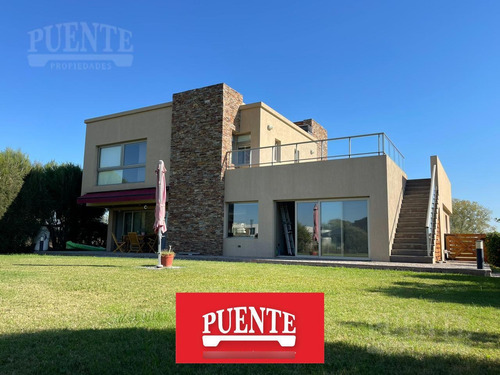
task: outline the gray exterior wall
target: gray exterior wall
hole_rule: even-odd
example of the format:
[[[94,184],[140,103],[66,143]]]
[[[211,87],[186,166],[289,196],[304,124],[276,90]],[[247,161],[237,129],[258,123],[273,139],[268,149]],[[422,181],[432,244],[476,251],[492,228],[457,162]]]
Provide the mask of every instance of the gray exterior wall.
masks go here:
[[[224,232],[224,256],[246,256],[273,257],[275,253],[277,226],[277,201],[319,200],[361,198],[368,198],[369,258],[373,260],[390,261],[391,237],[397,223],[397,215],[399,208],[399,196],[406,180],[406,174],[387,156],[370,157],[295,164],[269,167],[230,170],[226,172],[225,203],[242,202],[259,202],[259,238],[228,237]]]

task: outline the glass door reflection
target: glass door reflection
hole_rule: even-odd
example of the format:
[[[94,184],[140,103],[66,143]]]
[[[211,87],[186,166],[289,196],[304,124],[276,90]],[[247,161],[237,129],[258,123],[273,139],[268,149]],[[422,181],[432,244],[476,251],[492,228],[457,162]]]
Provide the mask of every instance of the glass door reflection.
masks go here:
[[[316,202],[298,202],[297,205],[297,255],[319,256],[319,235],[320,231],[319,224],[319,204]],[[316,214],[316,220],[314,219]]]

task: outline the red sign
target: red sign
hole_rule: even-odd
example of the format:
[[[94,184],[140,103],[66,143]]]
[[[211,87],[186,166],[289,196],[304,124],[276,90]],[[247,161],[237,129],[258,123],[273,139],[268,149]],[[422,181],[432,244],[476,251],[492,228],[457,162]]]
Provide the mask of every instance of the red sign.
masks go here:
[[[176,293],[176,363],[324,363],[324,293]]]

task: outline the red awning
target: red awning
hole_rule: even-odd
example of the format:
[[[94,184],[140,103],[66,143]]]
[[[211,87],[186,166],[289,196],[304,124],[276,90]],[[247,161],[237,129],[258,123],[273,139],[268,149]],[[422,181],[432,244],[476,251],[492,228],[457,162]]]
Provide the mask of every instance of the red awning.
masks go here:
[[[79,204],[103,204],[112,203],[114,204],[122,202],[126,203],[131,202],[155,201],[155,188],[147,188],[143,189],[126,190],[116,191],[112,191],[92,193],[88,193],[76,199]]]

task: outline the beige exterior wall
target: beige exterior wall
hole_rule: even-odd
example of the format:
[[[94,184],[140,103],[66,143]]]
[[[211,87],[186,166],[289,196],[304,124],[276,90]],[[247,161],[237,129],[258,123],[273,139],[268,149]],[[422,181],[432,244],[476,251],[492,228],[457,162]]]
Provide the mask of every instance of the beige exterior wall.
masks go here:
[[[277,201],[324,200],[333,199],[368,198],[369,256],[371,260],[390,261],[391,234],[397,213],[394,209],[398,204],[401,185],[407,176],[386,156],[376,156],[363,158],[334,160],[312,163],[303,163],[262,168],[233,169],[226,173],[225,195],[226,209],[229,202],[259,202],[259,233],[258,238],[227,237],[227,232],[224,236],[224,255],[233,256],[274,257],[276,244]],[[389,173],[392,181],[388,184]]]
[[[240,124],[236,128],[236,134],[251,134],[251,147],[256,148],[260,147],[260,134],[261,114],[261,110],[260,106],[256,105],[241,105],[240,108]]]
[[[393,243],[395,236],[401,207],[403,200],[405,185],[406,187],[407,176],[391,158],[387,158],[387,191],[388,213],[388,220],[387,224],[389,229],[389,247],[392,253]]]
[[[172,103],[166,103],[158,105],[86,120],[86,135],[82,189],[82,195],[91,192],[96,192],[135,189],[154,187],[156,182],[155,171],[158,160],[164,160],[167,170],[170,171],[171,130],[172,122]],[[97,171],[99,159],[99,146],[124,143],[137,140],[147,140],[145,182],[97,186]]]
[[[452,198],[451,183],[441,162],[438,156],[431,156],[431,177],[433,168],[436,165],[436,183],[438,187],[439,195],[438,207],[439,207],[440,236],[440,240],[442,245],[442,249],[444,250],[445,238],[445,234],[449,233],[449,217],[452,212]]]
[[[301,129],[295,124],[262,102],[254,103],[240,106],[241,122],[238,130],[238,134],[251,134],[251,148],[274,146],[277,139],[282,145],[300,142],[309,142],[317,139]],[[252,151],[252,164],[265,164],[270,163],[273,159],[273,150],[270,148],[254,151]],[[281,159],[293,162],[295,146],[281,147]],[[310,150],[313,150],[313,155],[316,161],[315,145],[299,145],[299,150],[301,154],[311,157]],[[267,129],[269,125],[272,129]]]

